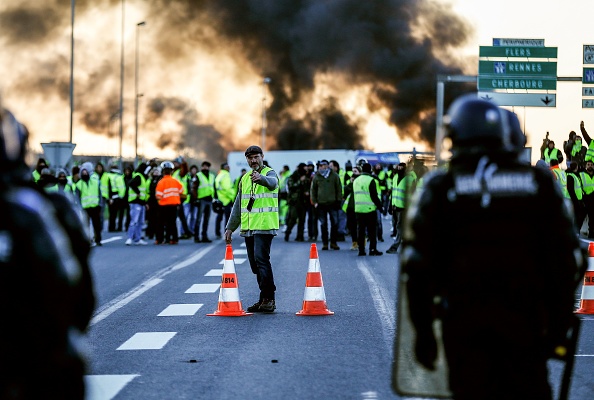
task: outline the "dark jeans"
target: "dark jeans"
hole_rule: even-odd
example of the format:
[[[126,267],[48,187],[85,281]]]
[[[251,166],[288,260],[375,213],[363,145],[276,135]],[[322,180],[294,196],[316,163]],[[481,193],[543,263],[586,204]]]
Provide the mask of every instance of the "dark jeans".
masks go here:
[[[233,202],[231,202],[225,206],[223,206],[223,212],[217,215],[215,222],[215,235],[218,236],[222,236],[221,233],[221,224],[223,221],[223,216],[224,218],[223,232],[229,220],[233,204]]]
[[[93,226],[94,232],[94,242],[98,244],[100,243],[102,239],[101,234],[102,230],[101,219],[101,212],[102,210],[100,206],[95,207],[87,208],[85,210],[86,214],[87,212],[88,217],[91,222]]]
[[[394,244],[397,248],[401,244],[403,235],[403,225],[405,210],[401,208],[394,207],[392,215],[392,222],[394,233]]]
[[[377,230],[377,216],[375,210],[368,213],[356,213],[358,228],[358,244],[359,252],[361,253],[365,252],[365,242],[366,230],[368,235],[369,241],[369,250],[377,250],[377,238],[376,234]]]
[[[198,207],[196,219],[194,229],[194,239],[200,239],[200,233],[203,240],[208,238],[208,227],[211,213],[212,205],[212,200],[198,200]]]
[[[318,219],[321,224],[320,229],[321,231],[322,241],[324,245],[328,245],[328,216],[330,220],[330,243],[337,243],[338,223],[338,210],[335,206],[318,204],[317,211]]]
[[[117,231],[122,231],[123,225],[124,215],[126,207],[127,202],[123,199],[119,198],[112,199],[112,204],[109,204],[109,216],[108,229],[110,232]],[[115,225],[117,221],[117,226]]]
[[[349,231],[352,238],[353,243],[357,242],[358,244],[358,235],[357,224],[356,213],[352,210],[347,209],[347,226]]]
[[[273,275],[272,266],[270,262],[270,257],[271,243],[273,238],[273,234],[256,234],[256,235],[245,237],[246,248],[249,262],[253,273],[257,276],[257,280],[260,291],[260,300],[266,299],[274,301],[276,288]]]
[[[193,234],[193,233],[189,227],[187,221],[187,219],[184,208],[182,203],[178,208],[177,215],[179,218],[181,223],[182,231],[183,235],[190,236],[194,235]]]
[[[285,233],[289,237],[291,233],[293,228],[297,223],[297,227],[296,240],[304,240],[304,231],[305,223],[306,209],[303,204],[298,204],[294,205],[290,204],[289,207],[286,219],[286,223],[287,229]]]
[[[307,213],[307,218],[308,234],[309,238],[317,239],[318,233],[318,223],[317,212],[316,208],[312,205],[308,203],[306,211]]]

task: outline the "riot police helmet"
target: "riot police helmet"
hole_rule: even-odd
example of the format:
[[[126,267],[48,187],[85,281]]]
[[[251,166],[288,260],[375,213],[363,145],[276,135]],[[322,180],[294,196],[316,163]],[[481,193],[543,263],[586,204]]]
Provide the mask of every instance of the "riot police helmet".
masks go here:
[[[498,151],[507,151],[511,148],[510,139],[510,131],[507,118],[502,110],[495,103],[478,98],[474,93],[458,97],[451,105],[446,116],[444,116],[445,136],[450,138],[452,142],[452,155],[474,153],[480,153]]]
[[[174,168],[174,164],[170,161],[163,161],[160,166],[162,170],[169,169],[173,170]]]
[[[25,162],[25,158],[27,149],[28,133],[27,129],[17,120],[11,112],[5,109],[0,109],[0,171],[3,175],[10,173],[9,175],[21,174],[27,167]]]

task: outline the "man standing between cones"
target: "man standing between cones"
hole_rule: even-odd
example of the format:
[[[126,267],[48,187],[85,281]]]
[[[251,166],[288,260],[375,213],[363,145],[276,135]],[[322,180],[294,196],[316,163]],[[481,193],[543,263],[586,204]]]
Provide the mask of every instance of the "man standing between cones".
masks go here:
[[[240,227],[240,235],[244,237],[249,261],[252,272],[256,275],[260,291],[259,301],[247,308],[247,312],[273,312],[275,308],[275,287],[270,255],[271,243],[279,228],[278,187],[279,180],[276,172],[269,167],[264,166],[262,148],[254,145],[247,148],[244,155],[252,171],[243,175],[239,184],[238,191],[225,232],[226,243],[231,243],[233,231]]]
[[[573,323],[574,294],[579,281],[583,259],[569,211],[549,172],[526,165],[517,159],[521,149],[514,145],[513,129],[508,124],[508,117],[493,103],[468,95],[455,100],[444,118],[446,133],[452,144],[452,157],[447,170],[437,170],[426,179],[422,191],[415,196],[405,220],[401,267],[408,294],[410,316],[416,332],[415,353],[417,359],[426,369],[435,370],[438,351],[433,325],[434,319],[441,320],[445,355],[449,369],[449,385],[455,399],[551,399],[551,389],[548,380],[547,359],[573,357],[567,337]],[[542,232],[555,232],[549,236]]]

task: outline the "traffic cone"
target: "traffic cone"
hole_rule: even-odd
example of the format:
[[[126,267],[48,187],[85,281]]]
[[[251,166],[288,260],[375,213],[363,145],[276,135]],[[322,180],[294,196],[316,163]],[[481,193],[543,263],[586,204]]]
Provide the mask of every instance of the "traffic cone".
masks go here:
[[[325,295],[317,248],[315,243],[312,243],[310,250],[310,257],[303,302],[302,310],[295,314],[299,316],[303,316],[330,315],[335,314],[327,308]]]
[[[580,307],[575,313],[582,314],[594,314],[594,242],[590,242],[588,248],[588,267],[584,275],[584,279],[581,296]]]
[[[234,263],[232,245],[226,245],[226,250],[219,297],[218,307],[215,312],[207,315],[208,316],[229,316],[234,317],[252,315],[252,313],[247,313],[243,310],[239,295],[237,278]]]

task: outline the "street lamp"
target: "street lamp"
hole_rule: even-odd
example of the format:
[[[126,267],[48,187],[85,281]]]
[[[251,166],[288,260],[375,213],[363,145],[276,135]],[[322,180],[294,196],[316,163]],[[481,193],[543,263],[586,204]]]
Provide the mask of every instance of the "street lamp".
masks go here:
[[[122,171],[122,152],[123,130],[123,102],[124,80],[124,41],[125,19],[125,0],[122,0],[121,3],[122,8],[121,33],[121,46],[120,75],[120,87],[119,110],[119,167]]]
[[[73,135],[73,118],[74,104],[73,100],[74,92],[74,75],[73,77],[74,69],[74,33],[75,11],[75,0],[71,0],[71,46],[70,69],[70,90],[69,94],[70,100],[70,117],[69,138],[69,142],[72,143]]]
[[[269,84],[271,80],[268,76],[263,79],[262,89],[263,87],[262,108],[262,121],[261,125],[262,143],[262,151],[266,151],[265,145],[266,135],[267,122],[266,119],[266,92],[267,92],[266,88],[267,84]]]
[[[139,97],[142,97],[143,95],[138,93],[139,66],[139,31],[140,27],[145,26],[147,22],[143,21],[136,24],[136,37],[135,60],[135,155],[134,166],[137,167],[138,155],[138,117]]]

